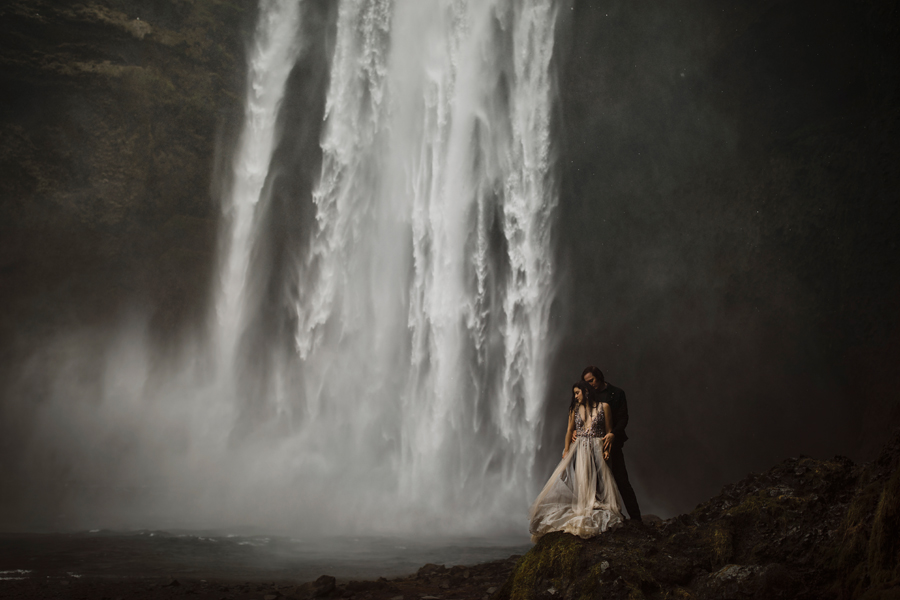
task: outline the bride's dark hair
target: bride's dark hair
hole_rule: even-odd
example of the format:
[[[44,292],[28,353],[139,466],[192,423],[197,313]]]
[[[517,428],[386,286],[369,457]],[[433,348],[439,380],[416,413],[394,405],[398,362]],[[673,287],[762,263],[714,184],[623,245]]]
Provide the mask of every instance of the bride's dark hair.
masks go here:
[[[569,411],[570,412],[574,411],[578,404],[579,404],[575,396],[575,388],[581,389],[583,401],[587,404],[587,408],[594,408],[598,403],[595,391],[590,385],[583,381],[578,381],[572,385],[572,396]]]

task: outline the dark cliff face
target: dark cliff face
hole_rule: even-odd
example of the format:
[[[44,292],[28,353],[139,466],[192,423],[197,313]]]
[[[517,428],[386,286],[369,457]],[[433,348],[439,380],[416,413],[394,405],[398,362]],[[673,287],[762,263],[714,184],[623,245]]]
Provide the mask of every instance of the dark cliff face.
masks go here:
[[[201,321],[208,293],[220,207],[212,186],[219,140],[235,135],[240,122],[244,67],[245,29],[253,23],[253,3],[206,0],[187,2],[110,0],[84,3],[9,1],[0,8],[0,213],[0,316],[0,345],[9,353],[14,342],[28,347],[65,328],[102,325],[128,307],[146,310],[152,315],[154,331],[164,334]]]
[[[245,27],[253,24],[252,3],[211,0],[108,1],[76,3],[61,1],[8,1],[0,5],[0,390],[0,504],[7,526],[24,523],[22,515],[60,512],[48,507],[62,496],[41,486],[65,476],[67,467],[49,464],[39,469],[26,469],[21,458],[32,442],[34,416],[53,393],[50,372],[68,368],[96,388],[102,363],[94,353],[122,321],[136,314],[149,320],[149,329],[158,343],[173,341],[193,328],[203,327],[213,272],[220,210],[212,174],[228,159],[218,149],[230,147],[242,117]],[[79,341],[61,347],[58,339]]]
[[[804,457],[787,460],[767,471],[725,487],[719,495],[697,507],[693,512],[653,525],[626,524],[589,541],[568,534],[555,533],[545,536],[522,558],[495,600],[542,598],[681,598],[685,599],[868,598],[895,598],[900,580],[900,430],[875,462],[860,466],[843,457],[823,461]]]
[[[639,493],[654,510],[673,515],[713,492],[720,484],[793,453],[828,455],[838,452],[870,458],[891,427],[900,424],[896,363],[900,356],[900,258],[896,232],[900,229],[897,58],[900,53],[898,9],[889,3],[652,1],[573,2],[559,50],[560,263],[565,273],[555,330],[562,333],[551,390],[565,389],[583,365],[598,364],[611,382],[627,390],[631,415],[627,456]],[[548,444],[562,446],[564,399],[556,393],[548,405]]]

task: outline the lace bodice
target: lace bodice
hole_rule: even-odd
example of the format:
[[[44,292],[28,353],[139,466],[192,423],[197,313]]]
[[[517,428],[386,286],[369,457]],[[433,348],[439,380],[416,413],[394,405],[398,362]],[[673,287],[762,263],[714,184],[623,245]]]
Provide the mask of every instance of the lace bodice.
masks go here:
[[[574,418],[575,425],[578,433],[578,437],[583,439],[592,438],[599,438],[605,436],[605,416],[601,405],[596,406],[596,412],[588,428],[580,415],[580,407],[576,407]]]

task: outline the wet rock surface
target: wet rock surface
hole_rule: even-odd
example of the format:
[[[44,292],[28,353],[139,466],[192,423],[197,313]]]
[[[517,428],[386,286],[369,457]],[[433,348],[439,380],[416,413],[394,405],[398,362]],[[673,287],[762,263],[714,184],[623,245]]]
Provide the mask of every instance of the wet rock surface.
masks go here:
[[[515,571],[499,593],[496,600],[535,598],[704,598],[715,599],[830,598],[893,598],[900,594],[900,542],[900,433],[873,463],[858,466],[843,456],[823,461],[805,457],[789,459],[767,471],[725,487],[719,495],[697,507],[693,512],[656,524],[626,522],[623,527],[587,541],[561,532],[545,536],[518,564]]]

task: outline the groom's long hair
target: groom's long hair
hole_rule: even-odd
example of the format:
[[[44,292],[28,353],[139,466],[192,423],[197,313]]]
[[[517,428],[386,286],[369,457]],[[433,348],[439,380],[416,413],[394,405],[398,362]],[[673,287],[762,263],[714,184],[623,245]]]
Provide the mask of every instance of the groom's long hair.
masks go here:
[[[595,377],[600,384],[605,383],[605,379],[603,373],[598,367],[594,366],[589,366],[584,369],[582,373],[582,377],[590,373]]]
[[[595,390],[590,385],[583,381],[579,381],[572,385],[572,395],[569,410],[570,413],[576,409],[578,402],[575,396],[575,388],[581,389],[582,397],[588,409],[593,408],[599,403]]]

